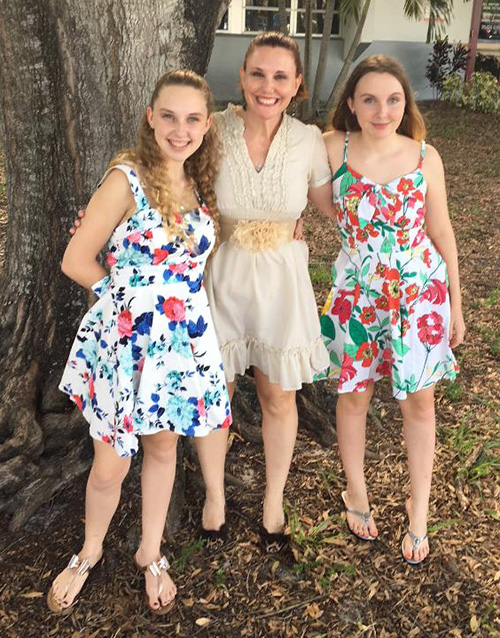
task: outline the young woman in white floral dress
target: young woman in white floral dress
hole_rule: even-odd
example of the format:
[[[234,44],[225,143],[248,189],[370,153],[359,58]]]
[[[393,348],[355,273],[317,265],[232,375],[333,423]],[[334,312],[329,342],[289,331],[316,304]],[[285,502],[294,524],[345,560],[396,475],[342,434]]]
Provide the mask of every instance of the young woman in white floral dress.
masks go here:
[[[436,150],[424,142],[425,127],[413,97],[405,71],[397,61],[385,56],[372,56],[359,64],[350,76],[332,120],[333,131],[324,136],[333,172],[334,202],[343,243],[333,270],[333,286],[321,318],[323,336],[330,355],[330,367],[327,375],[339,378],[339,396],[337,406],[337,434],[348,486],[343,495],[349,528],[361,539],[374,541],[378,532],[369,510],[363,467],[366,417],[375,381],[386,376],[390,378],[394,397],[401,402],[412,492],[406,504],[410,525],[402,541],[402,555],[408,563],[421,563],[428,554],[427,519],[435,441],[434,384],[441,378],[454,379],[458,368],[451,350],[462,342],[465,329],[462,313],[456,244],[448,213],[442,162]]]
[[[205,437],[214,429],[227,429],[231,422],[229,399],[212,319],[203,285],[203,269],[215,241],[216,201],[213,186],[217,166],[218,146],[210,130],[212,105],[210,89],[204,79],[191,71],[177,71],[164,75],[157,84],[142,123],[136,148],[117,155],[89,204],[83,225],[68,245],[61,269],[79,284],[94,291],[100,297],[81,322],[60,386],[73,400],[89,423],[94,445],[94,459],[87,485],[85,515],[85,537],[82,549],[55,580],[48,594],[48,606],[56,613],[69,613],[90,571],[102,556],[104,538],[119,501],[121,486],[141,438],[144,455],[141,478],[142,496],[142,537],[133,561],[145,573],[147,605],[156,614],[167,612],[177,590],[168,573],[169,563],[159,552],[175,474],[178,435]],[[109,239],[108,274],[97,260],[100,251]]]

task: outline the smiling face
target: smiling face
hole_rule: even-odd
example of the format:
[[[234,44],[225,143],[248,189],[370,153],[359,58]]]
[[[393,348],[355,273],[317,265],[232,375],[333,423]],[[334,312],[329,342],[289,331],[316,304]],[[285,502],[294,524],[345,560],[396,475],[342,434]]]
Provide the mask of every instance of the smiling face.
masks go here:
[[[153,106],[147,108],[147,115],[148,123],[154,131],[154,137],[162,153],[167,160],[178,162],[183,162],[189,157],[201,146],[205,134],[210,127],[212,119],[208,115],[206,100],[202,91],[190,86],[180,85],[167,85],[161,89]]]
[[[302,79],[301,75],[296,75],[297,71],[293,55],[290,51],[282,47],[259,46],[254,49],[246,61],[246,68],[240,69],[240,79],[248,111],[266,120],[278,117],[287,109],[292,99],[296,95]]]
[[[397,78],[389,73],[369,72],[362,76],[356,85],[353,98],[348,99],[348,107],[355,115],[363,133],[379,138],[384,138],[396,132],[400,125],[404,115],[406,102],[403,87]]]

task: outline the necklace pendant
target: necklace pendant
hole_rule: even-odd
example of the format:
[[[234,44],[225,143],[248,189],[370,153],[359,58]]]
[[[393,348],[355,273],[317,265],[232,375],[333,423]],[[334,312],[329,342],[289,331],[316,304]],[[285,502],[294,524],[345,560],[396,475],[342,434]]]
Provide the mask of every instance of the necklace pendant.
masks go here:
[[[261,172],[264,166],[264,164],[262,163],[258,163],[255,167],[256,172],[259,173]]]

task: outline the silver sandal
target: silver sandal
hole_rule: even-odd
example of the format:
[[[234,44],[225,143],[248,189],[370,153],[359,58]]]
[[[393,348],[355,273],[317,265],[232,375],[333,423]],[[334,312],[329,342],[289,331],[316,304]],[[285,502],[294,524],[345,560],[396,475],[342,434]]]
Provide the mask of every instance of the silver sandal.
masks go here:
[[[414,551],[419,549],[423,542],[428,538],[428,534],[426,533],[420,536],[415,535],[409,528],[407,534],[412,542],[412,557]],[[422,563],[427,557],[427,556],[419,560],[410,559],[406,557],[404,549],[404,542],[406,535],[406,533],[402,540],[401,549],[402,555],[405,562],[411,565],[418,565]]]
[[[65,570],[74,571],[74,577],[69,582],[64,595],[65,596],[74,579],[75,576],[87,576],[83,583],[81,588],[77,595],[78,596],[88,578],[89,573],[102,558],[102,553],[93,565],[87,558],[81,559],[75,553],[71,558]],[[63,607],[56,597],[54,590],[54,585],[53,583],[47,595],[47,605],[52,612],[61,615],[68,615],[79,600],[76,596],[74,600],[68,607]]]
[[[137,561],[134,555],[133,561],[136,567],[142,573],[150,572],[155,578],[160,578],[163,571],[167,573],[171,565],[163,554],[160,558],[145,566],[141,566]],[[149,597],[146,590],[145,593],[145,598],[147,605],[151,612],[157,615],[163,615],[169,613],[175,605],[175,598],[166,605],[162,607],[161,603],[158,609],[153,608],[149,603]],[[160,581],[158,589],[158,598],[159,600],[162,590],[162,585]]]
[[[371,511],[366,512],[362,512],[352,509],[347,506],[346,499],[347,492],[343,491],[341,494],[342,501],[344,506],[345,512],[357,517],[361,519],[366,527],[368,528],[371,516]],[[347,519],[346,518],[346,523],[348,528],[351,533],[359,539],[363,541],[367,541],[372,542],[378,539],[377,537],[369,535],[365,536],[358,534],[349,526]]]

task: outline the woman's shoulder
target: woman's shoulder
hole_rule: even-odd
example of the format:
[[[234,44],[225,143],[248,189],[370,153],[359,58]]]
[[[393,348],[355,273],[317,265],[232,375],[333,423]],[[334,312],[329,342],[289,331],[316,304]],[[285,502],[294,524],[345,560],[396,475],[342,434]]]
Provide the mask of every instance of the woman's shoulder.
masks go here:
[[[331,129],[323,133],[323,138],[327,149],[334,148],[341,145],[345,144],[346,134],[347,132],[333,129]]]

